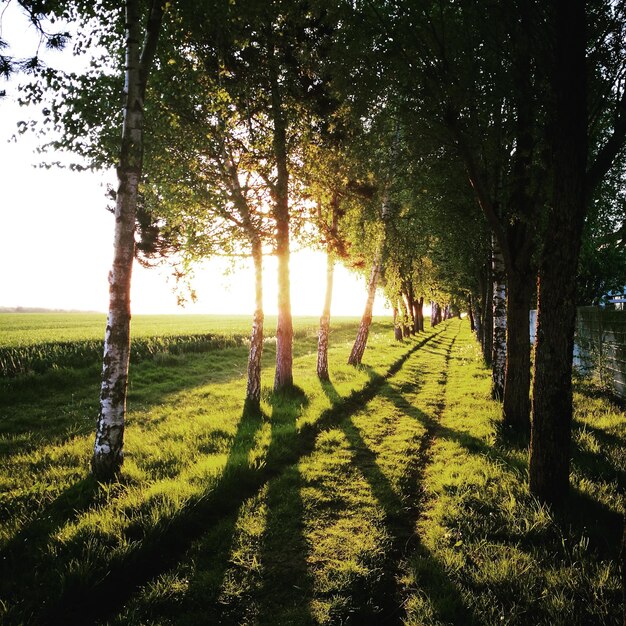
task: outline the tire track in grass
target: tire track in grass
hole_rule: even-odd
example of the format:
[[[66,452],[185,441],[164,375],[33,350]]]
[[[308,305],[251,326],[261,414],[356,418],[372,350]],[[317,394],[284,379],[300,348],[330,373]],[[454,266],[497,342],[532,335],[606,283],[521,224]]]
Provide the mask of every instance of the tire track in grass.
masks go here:
[[[436,438],[440,418],[445,408],[445,393],[448,380],[448,366],[459,331],[458,323],[456,334],[448,341],[445,334],[427,350],[413,356],[400,374],[390,379],[381,388],[382,396],[396,408],[393,425],[388,425],[387,437],[377,443],[368,431],[372,429],[371,415],[349,417],[342,426],[354,452],[354,461],[367,480],[376,499],[385,511],[386,525],[391,541],[385,560],[384,569],[375,593],[376,597],[370,600],[368,610],[355,614],[352,623],[370,623],[374,616],[370,607],[376,607],[376,622],[382,624],[402,624],[406,615],[402,591],[403,565],[410,553],[423,549],[416,532],[416,525],[423,509],[424,497],[422,482],[424,472],[429,462],[430,450]],[[392,471],[384,469],[385,441],[391,446],[398,445],[399,431],[405,431],[408,445],[403,453],[408,457],[403,473],[394,480]],[[445,575],[434,561],[429,564],[441,584],[447,584]],[[442,354],[425,362],[428,352],[436,349],[437,345],[446,345]],[[403,380],[407,374],[415,376],[417,380]],[[418,425],[423,431],[417,436]],[[411,434],[411,422],[416,426]],[[445,330],[452,331],[450,323]]]
[[[398,372],[412,355],[441,334],[444,329],[430,333],[415,344],[394,362],[383,375],[376,375],[361,389],[344,398],[334,399],[331,407],[323,412],[317,421],[306,425],[295,434],[293,453],[277,457],[273,465],[269,464],[255,471],[234,468],[235,476],[218,484],[212,492],[189,507],[157,532],[144,539],[144,543],[125,559],[112,563],[106,573],[96,572],[96,579],[78,582],[76,587],[69,585],[61,597],[50,602],[37,617],[38,623],[90,624],[105,621],[119,612],[135,592],[175,566],[190,547],[213,525],[234,514],[245,501],[251,498],[267,485],[271,479],[278,476],[299,459],[313,451],[317,435],[340,420],[363,407],[376,395],[387,380]],[[107,603],[100,602],[106,596]]]

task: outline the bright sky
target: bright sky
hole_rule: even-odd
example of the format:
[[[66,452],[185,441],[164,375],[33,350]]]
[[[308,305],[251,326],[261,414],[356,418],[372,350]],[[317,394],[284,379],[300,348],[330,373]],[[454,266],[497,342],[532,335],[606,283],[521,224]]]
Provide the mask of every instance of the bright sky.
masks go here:
[[[7,89],[7,95],[0,102],[0,306],[14,306],[106,311],[108,307],[108,273],[112,259],[113,217],[105,208],[109,202],[105,196],[106,183],[115,185],[115,173],[78,173],[60,169],[47,170],[34,167],[40,160],[35,151],[37,143],[33,137],[21,136],[16,143],[7,142],[15,132],[18,119],[28,119],[29,113],[17,105],[15,83],[2,81],[0,89]],[[229,263],[224,259],[213,259],[197,270],[194,284],[199,300],[183,309],[177,306],[167,269],[146,269],[136,264],[133,275],[132,306],[133,313],[252,313],[254,306],[253,274],[249,263],[225,275]],[[321,252],[303,251],[291,255],[292,310],[295,315],[319,315],[322,309],[325,286],[325,257]],[[337,265],[332,310],[333,315],[361,315],[365,302],[365,280]],[[31,56],[36,47],[32,34],[13,2],[2,17],[2,36],[14,47],[8,52],[19,56]],[[268,257],[265,261],[264,284],[265,313],[276,313],[276,260]],[[67,53],[49,53],[49,63],[67,62]],[[374,314],[388,314],[383,297],[379,293]]]

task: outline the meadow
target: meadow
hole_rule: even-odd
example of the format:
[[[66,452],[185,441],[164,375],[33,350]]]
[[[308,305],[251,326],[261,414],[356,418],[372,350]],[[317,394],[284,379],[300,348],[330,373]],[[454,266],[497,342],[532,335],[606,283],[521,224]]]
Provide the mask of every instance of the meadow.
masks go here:
[[[0,377],[11,377],[27,374],[40,374],[55,369],[85,367],[102,359],[106,315],[98,313],[0,313]],[[194,352],[206,352],[211,350],[242,345],[249,336],[251,324],[250,316],[238,315],[137,315],[132,318],[131,329],[133,340],[131,350],[131,361],[135,363],[144,358],[149,358],[160,353],[176,354]],[[297,338],[316,334],[319,321],[317,317],[295,317],[294,331]],[[265,320],[265,332],[267,339],[274,336],[277,320],[276,316],[267,316]],[[335,319],[335,326],[340,328],[354,324],[356,319],[347,317]]]
[[[272,394],[274,344],[268,340],[264,354],[262,415],[242,413],[247,345],[226,345],[206,351],[158,352],[131,368],[124,473],[118,484],[97,484],[87,473],[98,395],[99,364],[76,368],[65,366],[0,380],[0,620],[8,624],[269,624],[554,625],[620,624],[619,544],[626,473],[626,426],[622,411],[589,385],[577,383],[571,496],[561,510],[540,505],[527,490],[527,441],[513,440],[500,429],[499,406],[489,396],[490,376],[466,321],[453,319],[401,343],[394,341],[390,320],[375,320],[362,367],[346,366],[357,323],[346,319],[331,332],[330,384],[315,377],[315,320],[297,322],[293,391]]]

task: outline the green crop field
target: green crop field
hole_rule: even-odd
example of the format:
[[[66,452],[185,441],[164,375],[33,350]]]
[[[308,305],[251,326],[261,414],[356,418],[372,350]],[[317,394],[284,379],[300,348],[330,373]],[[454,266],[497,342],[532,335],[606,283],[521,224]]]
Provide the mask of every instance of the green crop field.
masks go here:
[[[103,340],[106,321],[106,315],[98,313],[0,313],[0,346],[26,346],[43,343],[94,340]],[[252,321],[252,315],[207,315],[181,314],[179,315],[134,315],[132,319],[132,336],[138,338],[160,336],[207,334],[249,334]],[[310,330],[314,332],[319,322],[319,317],[303,317],[295,316],[294,321],[294,330],[299,331]],[[265,319],[265,325],[268,336],[273,335],[276,325],[276,316],[267,315]],[[334,319],[335,326],[355,323],[355,318],[339,317]]]
[[[106,318],[103,314],[91,313],[0,313],[0,377],[10,377],[31,373],[41,374],[47,371],[69,367],[85,367],[97,362],[102,356]],[[165,353],[174,354],[189,352],[204,352],[245,343],[249,335],[252,321],[250,316],[192,315],[138,315],[133,317],[131,331],[132,336],[131,361],[135,363],[142,359]],[[319,322],[316,317],[294,317],[295,337],[316,336]],[[277,321],[275,316],[267,316],[265,322],[265,334],[268,339],[274,336]],[[343,328],[357,323],[355,318],[339,317],[333,323],[335,328]]]
[[[313,330],[299,333],[294,343],[294,390],[272,393],[275,342],[265,344],[261,415],[243,412],[247,345],[225,345],[206,351],[159,352],[131,366],[123,472],[120,481],[101,485],[90,476],[88,466],[98,405],[99,363],[0,379],[0,623],[7,624],[189,625],[203,623],[282,625],[405,624],[412,626],[619,626],[621,618],[618,557],[626,480],[626,432],[623,412],[591,386],[576,384],[570,495],[562,509],[552,510],[531,497],[527,485],[528,441],[516,439],[501,430],[501,406],[490,397],[490,375],[466,321],[453,319],[402,342],[394,342],[391,322],[379,319],[372,326],[363,365],[355,369],[345,364],[357,329],[354,320],[335,327],[330,336],[330,383],[321,383],[315,375],[316,339]]]

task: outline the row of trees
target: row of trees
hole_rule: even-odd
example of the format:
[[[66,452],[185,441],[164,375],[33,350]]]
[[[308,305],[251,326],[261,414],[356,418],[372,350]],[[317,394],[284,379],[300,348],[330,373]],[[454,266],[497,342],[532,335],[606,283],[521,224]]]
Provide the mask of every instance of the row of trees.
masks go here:
[[[75,0],[42,3],[20,0],[45,37],[57,46],[65,36],[47,33],[42,24],[53,15],[82,25],[76,51],[95,44],[102,51],[84,75],[62,74],[31,60],[33,79],[23,93],[25,102],[44,104],[51,148],[72,150],[89,167],[117,165],[115,258],[110,279],[111,296],[93,471],[101,478],[114,477],[121,467],[129,341],[131,269],[134,257],[174,257],[183,268],[218,251],[250,255],[254,261],[256,302],[248,363],[247,408],[257,411],[261,397],[260,362],[263,343],[262,268],[264,254],[277,255],[279,291],[275,391],[292,386],[292,328],[289,285],[290,241],[293,237],[328,250],[328,288],[321,321],[318,375],[329,378],[327,350],[334,261],[339,259],[367,275],[367,303],[349,363],[361,363],[377,287],[382,286],[397,315],[398,335],[423,328],[423,299],[445,305],[468,309],[494,374],[494,396],[502,400],[504,425],[520,433],[530,432],[530,490],[543,500],[556,503],[567,494],[572,406],[572,357],[577,280],[588,295],[623,280],[621,172],[626,126],[624,1],[595,0],[487,2],[394,1],[328,2],[324,0],[263,2],[126,0],[123,16],[116,2],[85,3]],[[531,363],[528,312],[537,297],[538,315],[531,408]],[[122,66],[125,74],[123,117],[116,112]],[[613,276],[607,276],[600,259],[619,257]]]

